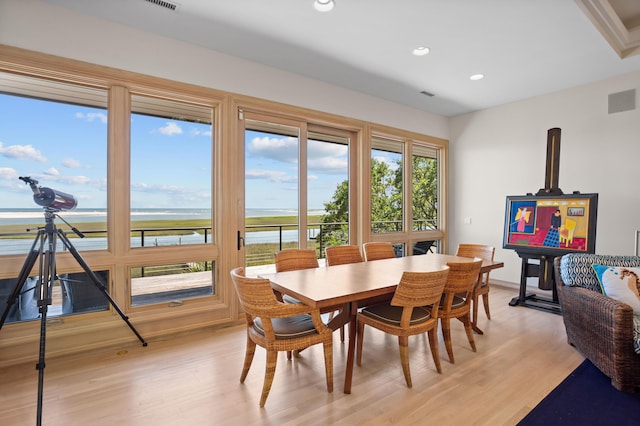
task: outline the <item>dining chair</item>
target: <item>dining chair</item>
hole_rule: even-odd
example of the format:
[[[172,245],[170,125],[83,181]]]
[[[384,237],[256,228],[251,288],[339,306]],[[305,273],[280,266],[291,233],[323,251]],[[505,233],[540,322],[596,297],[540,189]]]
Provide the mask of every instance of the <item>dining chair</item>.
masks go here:
[[[283,272],[314,268],[318,268],[319,265],[315,250],[309,249],[286,249],[275,253],[275,264],[276,272]],[[283,295],[281,300],[287,303],[299,303],[301,302],[289,295]]]
[[[275,262],[276,272],[283,272],[313,268],[318,268],[319,265],[315,250],[309,249],[286,249],[275,253]],[[277,294],[278,300],[288,303],[303,303],[292,296]],[[292,359],[292,351],[287,351],[287,359]],[[300,352],[297,350],[296,354]]]
[[[254,357],[256,345],[263,347],[267,353],[265,376],[260,402],[260,407],[264,406],[274,378],[277,360],[278,351],[287,351],[300,350],[315,344],[323,343],[327,391],[333,392],[333,366],[332,331],[324,325],[321,319],[319,310],[303,304],[286,304],[277,300],[268,279],[254,278],[245,277],[244,268],[240,267],[231,271],[231,277],[246,319],[247,329],[247,342],[243,368],[239,382],[244,383]]]
[[[449,266],[449,273],[438,308],[438,314],[441,326],[443,338],[449,359],[453,365],[454,359],[450,328],[450,323],[451,319],[457,319],[462,322],[469,342],[473,352],[476,352],[476,346],[474,341],[471,320],[471,304],[474,286],[477,282],[482,263],[482,259],[477,259],[472,262],[450,262],[446,264]]]
[[[427,332],[432,355],[437,372],[442,373],[438,351],[438,341],[437,332],[438,326],[439,304],[449,271],[449,266],[444,266],[439,270],[428,272],[404,272],[391,301],[370,306],[364,308],[357,315],[357,354],[356,361],[357,365],[361,365],[363,349],[364,326],[368,325],[387,333],[398,336],[401,363],[407,387],[412,388],[412,383],[410,373],[409,358],[408,337]],[[424,307],[429,305],[433,305],[432,310]]]
[[[482,296],[483,300],[484,309],[487,319],[491,320],[489,305],[489,293],[490,289],[489,280],[489,272],[485,272],[479,279],[479,283],[475,286],[472,298],[473,303],[472,320],[472,324],[477,325],[478,317],[478,305],[479,297]],[[477,244],[463,244],[458,245],[456,256],[475,258],[476,257],[485,260],[493,261],[495,250],[493,246]]]
[[[389,242],[368,242],[363,244],[363,249],[365,261],[370,261],[382,259],[395,258],[396,254],[393,245]]]
[[[326,247],[325,251],[326,261],[327,266],[331,266],[345,264],[363,262],[364,260],[358,246],[356,245],[343,245],[339,246]]]
[[[309,249],[286,249],[275,253],[275,262],[276,272],[282,272],[313,268],[317,268],[319,265],[315,250]]]
[[[339,246],[334,246],[325,248],[326,266],[332,266],[346,264],[363,262],[364,260],[358,246],[356,245],[343,245]],[[341,342],[344,342],[345,335],[344,332],[344,326],[340,326],[340,336]],[[333,316],[333,313],[330,317],[330,320]]]

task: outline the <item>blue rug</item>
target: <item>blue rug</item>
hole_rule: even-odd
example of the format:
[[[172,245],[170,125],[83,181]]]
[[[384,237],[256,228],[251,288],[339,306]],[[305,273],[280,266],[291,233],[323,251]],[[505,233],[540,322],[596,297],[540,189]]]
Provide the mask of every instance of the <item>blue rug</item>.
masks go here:
[[[518,425],[526,426],[533,425],[604,425],[614,425],[618,426],[627,425],[640,425],[640,392],[629,394],[616,390],[610,383],[610,379],[598,370],[589,360],[586,360],[578,367],[531,411]]]

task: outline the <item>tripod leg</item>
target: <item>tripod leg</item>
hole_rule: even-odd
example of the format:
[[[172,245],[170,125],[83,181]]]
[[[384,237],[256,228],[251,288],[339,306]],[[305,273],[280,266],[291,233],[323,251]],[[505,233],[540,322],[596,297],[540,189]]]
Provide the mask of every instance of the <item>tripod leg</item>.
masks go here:
[[[51,294],[56,277],[55,258],[55,239],[51,240],[49,249],[43,254],[44,262],[44,270],[42,263],[40,267],[40,277],[37,288],[39,309],[41,318],[40,329],[40,335],[39,358],[36,368],[38,371],[38,386],[37,409],[37,426],[41,426],[42,420],[43,392],[45,361],[46,327],[48,307],[51,303]]]
[[[59,230],[57,232],[59,237],[65,246],[90,278],[94,285],[98,288],[120,316],[125,322],[141,342],[143,346],[147,346],[147,343],[131,323],[128,318],[121,310],[108,293],[107,289],[94,272],[90,268],[63,232]]]
[[[11,294],[7,300],[6,307],[0,319],[0,330],[5,322],[12,307],[15,303],[25,283],[31,272],[36,260],[40,253],[35,247],[39,240],[42,238],[43,234],[39,232],[26,258],[22,268],[17,282]]]

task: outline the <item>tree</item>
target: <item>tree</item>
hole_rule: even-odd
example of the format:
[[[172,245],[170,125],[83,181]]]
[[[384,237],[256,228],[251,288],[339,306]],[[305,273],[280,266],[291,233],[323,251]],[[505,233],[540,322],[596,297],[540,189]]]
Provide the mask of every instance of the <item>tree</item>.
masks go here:
[[[371,159],[371,218],[374,232],[391,232],[401,230],[403,206],[403,174],[402,161],[398,160],[394,168],[382,161]],[[414,156],[413,160],[412,199],[413,203],[412,214],[415,229],[430,229],[435,228],[437,215],[437,160],[428,157]],[[332,199],[324,204],[326,214],[322,218],[323,223],[331,224],[335,223],[340,225],[323,227],[322,243],[326,246],[345,244],[348,240],[348,213],[349,204],[348,181],[346,180],[338,185]]]

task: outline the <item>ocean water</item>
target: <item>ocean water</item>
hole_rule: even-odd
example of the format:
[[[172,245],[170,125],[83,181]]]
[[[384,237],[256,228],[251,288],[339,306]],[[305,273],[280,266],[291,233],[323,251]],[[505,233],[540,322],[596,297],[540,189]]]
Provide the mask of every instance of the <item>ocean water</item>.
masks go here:
[[[131,212],[132,220],[156,220],[161,219],[172,220],[205,219],[211,217],[211,209],[133,209]],[[38,208],[16,209],[0,208],[0,225],[44,223],[44,216],[43,209]],[[69,211],[63,211],[58,213],[59,216],[70,222],[102,222],[106,221],[106,209],[79,208]],[[282,216],[294,216],[298,214],[298,210],[285,208],[277,209],[247,208],[245,211],[245,217]],[[323,214],[324,210],[310,210],[308,214]]]
[[[132,220],[172,220],[205,219],[212,217],[209,209],[136,209],[131,212]],[[41,225],[45,224],[43,210],[38,208],[28,209],[12,209],[0,208],[0,225]],[[245,244],[269,243],[281,241],[286,242],[297,241],[298,237],[297,230],[245,232]],[[87,222],[106,222],[107,216],[105,209],[89,209],[85,208],[61,212],[57,214],[72,225]],[[197,244],[204,244],[204,237],[195,232],[190,235],[171,235],[145,238],[144,246],[163,246]],[[27,253],[34,241],[30,239],[9,238],[0,238],[0,255],[6,254]],[[107,238],[76,238],[76,234],[70,233],[68,236],[77,250],[99,250],[107,248]],[[246,217],[279,216],[290,216],[299,214],[296,209],[246,209]],[[142,247],[142,242],[140,236],[131,236],[131,247]],[[310,211],[310,214],[323,214],[322,210]],[[66,229],[66,224],[56,221],[59,227]],[[36,234],[35,230],[30,230],[33,234],[35,239]],[[62,242],[57,249],[62,250]]]

